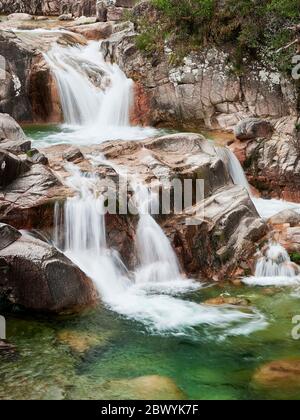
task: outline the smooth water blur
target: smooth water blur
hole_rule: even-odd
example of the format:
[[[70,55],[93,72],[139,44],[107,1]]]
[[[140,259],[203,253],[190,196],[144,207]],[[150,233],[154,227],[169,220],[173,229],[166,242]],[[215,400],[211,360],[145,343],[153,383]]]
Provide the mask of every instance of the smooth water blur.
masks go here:
[[[17,315],[8,317],[8,339],[18,347],[18,355],[15,360],[0,359],[0,398],[21,399],[93,399],[126,398],[137,399],[143,397],[143,389],[130,389],[132,378],[148,375],[159,375],[171,378],[182,392],[182,398],[195,399],[280,399],[290,398],[299,399],[299,390],[292,387],[285,389],[281,387],[265,388],[256,384],[253,378],[255,370],[264,364],[274,360],[295,357],[299,354],[299,343],[291,338],[292,319],[299,310],[299,297],[291,297],[292,289],[270,289],[239,287],[227,285],[218,285],[213,287],[205,288],[186,296],[196,304],[220,295],[242,297],[250,300],[252,304],[268,316],[270,323],[267,329],[247,336],[227,336],[217,328],[203,324],[191,330],[189,334],[183,336],[150,334],[142,323],[130,320],[100,306],[93,312],[77,317],[51,319],[24,317]],[[77,354],[66,344],[59,341],[58,337],[64,331],[71,331],[80,338],[82,334],[98,338],[98,343],[82,354]],[[166,388],[159,396],[163,399],[169,395]]]

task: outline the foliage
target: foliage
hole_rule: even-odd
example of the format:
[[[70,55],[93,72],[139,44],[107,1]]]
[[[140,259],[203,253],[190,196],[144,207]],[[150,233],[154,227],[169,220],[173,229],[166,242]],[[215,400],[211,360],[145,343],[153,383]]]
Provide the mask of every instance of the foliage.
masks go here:
[[[143,23],[136,21],[140,34],[137,41],[138,47],[147,53],[155,49],[161,51],[166,41],[171,45],[173,50],[180,55],[213,44],[227,46],[237,70],[241,69],[246,58],[252,59],[259,56],[284,71],[290,71],[290,58],[293,50],[289,49],[275,52],[280,48],[286,45],[293,39],[294,35],[290,28],[292,24],[298,22],[300,15],[300,0],[183,0],[149,0],[156,14],[156,19],[155,23],[144,16]]]

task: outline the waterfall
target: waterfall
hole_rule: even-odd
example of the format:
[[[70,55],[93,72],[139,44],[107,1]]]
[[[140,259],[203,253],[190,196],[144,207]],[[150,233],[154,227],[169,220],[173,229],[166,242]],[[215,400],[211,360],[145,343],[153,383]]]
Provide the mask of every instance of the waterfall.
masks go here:
[[[62,132],[47,136],[40,145],[43,146],[56,143],[86,144],[87,140],[89,144],[115,139],[130,140],[142,139],[154,135],[157,131],[151,128],[144,128],[130,125],[130,114],[133,104],[133,81],[127,78],[123,71],[115,64],[106,63],[100,50],[100,43],[91,40],[87,45],[65,46],[55,44],[44,56],[55,78],[61,103],[65,123]]]
[[[190,332],[190,328],[202,324],[226,331],[225,335],[241,335],[265,328],[266,324],[264,317],[256,311],[245,312],[236,308],[207,306],[181,299],[177,296],[200,288],[201,284],[183,278],[180,274],[178,263],[174,252],[166,236],[145,207],[148,202],[145,195],[147,188],[140,186],[135,197],[139,211],[140,220],[137,235],[137,246],[139,262],[134,273],[129,272],[117,252],[109,247],[106,240],[104,198],[99,192],[97,176],[82,174],[74,164],[66,167],[70,174],[68,182],[76,193],[75,197],[69,198],[63,206],[56,204],[55,217],[55,244],[94,281],[103,302],[108,308],[128,318],[142,323],[152,332],[182,334]]]
[[[240,162],[234,153],[227,147],[221,147],[217,146],[219,147],[215,147],[216,152],[225,164],[231,177],[234,184],[243,186],[248,192],[259,214],[263,219],[267,220],[276,214],[284,210],[290,209],[300,213],[300,204],[285,201],[276,199],[264,199],[255,197],[252,192],[250,184],[248,182],[247,178]]]
[[[259,257],[256,264],[255,276],[243,280],[244,284],[253,285],[265,286],[276,285],[287,286],[300,284],[300,269],[296,264],[292,263],[288,253],[279,243],[270,243],[264,251]]]
[[[151,193],[145,185],[141,184],[133,186],[134,191],[140,218],[137,229],[137,249],[140,265],[136,273],[136,281],[139,283],[163,283],[168,279],[180,280],[181,278],[178,261],[175,253],[168,239],[161,228],[150,214],[150,208],[154,201],[158,201],[158,197]]]

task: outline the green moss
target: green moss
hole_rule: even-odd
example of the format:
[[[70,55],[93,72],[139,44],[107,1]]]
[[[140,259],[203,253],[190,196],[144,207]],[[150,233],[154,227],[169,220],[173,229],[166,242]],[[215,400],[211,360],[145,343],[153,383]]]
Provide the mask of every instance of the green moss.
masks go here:
[[[299,252],[295,252],[290,254],[291,261],[299,265],[300,265],[300,254]]]

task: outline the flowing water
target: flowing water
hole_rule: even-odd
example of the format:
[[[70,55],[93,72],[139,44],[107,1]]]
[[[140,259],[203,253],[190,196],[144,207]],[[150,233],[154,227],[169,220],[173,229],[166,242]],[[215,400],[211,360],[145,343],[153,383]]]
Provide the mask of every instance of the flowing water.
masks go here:
[[[46,60],[52,70],[58,86],[64,117],[64,124],[61,131],[44,137],[37,145],[43,146],[57,143],[86,144],[98,144],[103,141],[119,139],[126,140],[140,140],[154,135],[158,132],[151,128],[144,128],[130,125],[130,111],[133,99],[133,81],[128,79],[117,65],[106,63],[100,51],[100,43],[91,41],[87,46],[74,46],[64,47],[57,44],[53,46],[51,50],[44,54]]]
[[[147,187],[134,180],[133,187],[139,219],[135,244],[137,261],[133,271],[129,271],[117,252],[109,247],[106,240],[105,211],[104,198],[99,191],[98,178],[93,175],[84,175],[73,166],[69,166],[69,184],[77,194],[62,206],[57,204],[55,214],[55,243],[94,280],[103,303],[89,313],[77,317],[39,318],[15,314],[8,317],[8,339],[18,347],[18,354],[15,359],[0,360],[0,398],[76,399],[145,398],[143,387],[134,385],[133,379],[149,375],[158,375],[147,380],[151,385],[146,397],[153,398],[222,399],[289,398],[298,399],[300,386],[282,389],[281,385],[270,387],[258,385],[253,378],[258,367],[272,360],[288,358],[298,354],[298,343],[291,338],[292,318],[298,312],[299,298],[292,288],[259,288],[226,284],[213,285],[189,280],[181,273],[176,256],[166,236],[151,214],[149,203],[157,198],[149,195]],[[39,128],[33,133],[38,146],[56,143],[95,143],[108,139],[139,139],[154,134],[153,130],[130,126],[129,120],[132,84],[117,67],[103,62],[97,43],[92,43],[85,47],[55,47],[45,56],[55,75],[61,96],[66,123],[63,127]],[[256,274],[265,278],[293,278],[288,255],[274,244],[258,262]],[[228,165],[234,182],[243,185],[250,191],[243,171],[230,152],[224,149],[221,154]],[[243,306],[217,306],[205,304],[206,299],[220,297],[235,297],[250,303]],[[174,381],[163,386],[159,385],[164,376]]]

